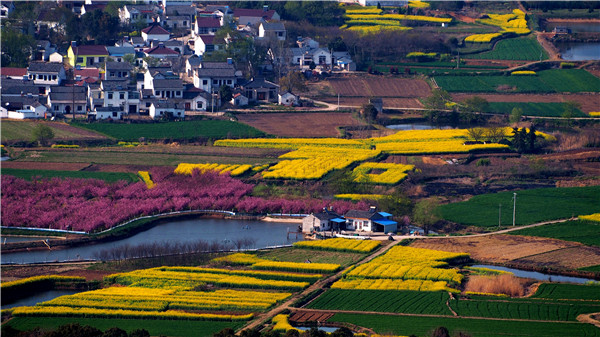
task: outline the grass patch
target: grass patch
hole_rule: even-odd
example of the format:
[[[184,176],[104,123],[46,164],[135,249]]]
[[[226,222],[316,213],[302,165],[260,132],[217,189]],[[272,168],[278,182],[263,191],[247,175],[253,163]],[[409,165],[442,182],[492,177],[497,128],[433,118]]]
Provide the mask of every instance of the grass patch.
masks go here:
[[[508,233],[512,235],[518,235],[542,237],[553,238],[568,241],[577,242],[592,246],[600,247],[600,227],[600,223],[587,221],[576,220],[560,223],[552,224],[524,229]]]
[[[492,51],[475,54],[465,55],[464,58],[475,59],[487,59],[512,60],[539,61],[541,56],[541,60],[548,60],[548,55],[538,42],[535,37],[519,37],[517,38],[504,39],[497,42]]]
[[[596,266],[591,266],[580,268],[577,270],[593,272],[599,272],[600,274],[600,265],[594,265]]]
[[[103,180],[109,182],[115,182],[121,180],[129,182],[134,182],[139,181],[138,176],[132,173],[116,172],[104,172],[82,171],[66,171],[44,170],[37,170],[17,169],[3,168],[1,170],[1,174],[11,175],[28,180],[32,180],[34,177],[39,178],[52,178],[56,177],[61,178],[71,178],[94,179]]]
[[[73,125],[98,132],[119,140],[126,141],[138,141],[142,136],[149,140],[165,139],[178,140],[186,140],[202,138],[220,139],[225,138],[247,138],[264,137],[266,134],[259,130],[244,124],[236,122],[219,120],[202,120],[198,121],[172,122],[143,123],[137,124],[103,123],[73,123]]]
[[[347,266],[355,263],[363,259],[367,255],[361,253],[326,251],[320,251],[308,249],[302,249],[291,247],[286,247],[265,251],[261,251],[256,255],[262,258],[278,261],[303,262],[309,260],[313,263],[332,263],[339,264],[343,266]]]
[[[568,284],[544,283],[538,287],[538,289],[532,298],[553,299],[558,300],[577,300],[600,301],[600,285],[584,285]]]
[[[452,315],[445,303],[450,298],[447,292],[392,291],[372,290],[356,290],[330,289],[309,304],[308,308],[312,309],[335,310],[365,311],[388,312],[419,314],[442,315]]]
[[[516,224],[525,225],[550,220],[569,218],[582,214],[591,214],[600,210],[600,185],[590,187],[556,188],[546,188],[514,191],[517,193]],[[498,226],[498,204],[504,204],[501,222],[504,226],[512,224],[513,191],[474,196],[474,197],[467,201],[449,204],[440,206],[440,211],[443,218],[457,223],[482,227],[491,227]]]
[[[521,336],[543,337],[582,336],[600,336],[600,329],[590,324],[580,323],[525,322],[521,321],[473,319],[458,318],[401,316],[337,313],[327,321],[332,322],[347,322],[360,326],[374,329],[376,333],[383,334],[429,336],[438,326],[443,326],[449,329],[451,335],[456,336],[460,331],[474,337]]]
[[[438,85],[449,92],[509,92],[532,93],[579,92],[600,92],[600,79],[594,76],[585,70],[581,69],[552,69],[538,72],[536,76],[505,76],[501,75],[479,76],[436,76],[435,79]]]
[[[87,163],[104,164],[127,165],[162,166],[176,166],[181,163],[208,163],[231,164],[247,164],[260,165],[272,162],[277,159],[247,157],[231,155],[208,155],[192,153],[175,153],[161,152],[148,152],[138,151],[134,148],[127,150],[114,151],[105,148],[98,150],[78,150],[75,156],[73,150],[62,150],[54,149],[51,151],[23,151],[15,161],[48,162],[73,163]]]
[[[136,329],[146,329],[153,336],[204,336],[209,337],[225,328],[229,328],[238,329],[247,322],[200,321],[188,320],[153,320],[131,319],[114,319],[92,318],[56,317],[17,317],[2,326],[10,326],[20,331],[30,330],[40,326],[43,329],[55,329],[61,325],[75,323],[92,326],[103,331],[113,327],[118,327],[127,331],[128,333]]]
[[[82,138],[82,134],[77,133],[78,130],[74,128],[65,127],[64,128],[64,123],[39,121],[19,121],[3,120],[0,124],[1,142],[12,141],[32,141],[33,137],[33,129],[39,124],[43,124],[51,128],[55,135],[54,140],[63,140],[78,139]],[[63,127],[56,127],[60,123]],[[98,139],[102,137],[101,135],[97,135]]]
[[[567,103],[543,103],[521,102],[490,102],[486,111],[488,113],[509,115],[512,112],[513,108],[518,108],[522,109],[525,116],[554,117],[561,117],[567,107]],[[579,109],[575,109],[573,117],[588,117],[588,115],[584,113]]]

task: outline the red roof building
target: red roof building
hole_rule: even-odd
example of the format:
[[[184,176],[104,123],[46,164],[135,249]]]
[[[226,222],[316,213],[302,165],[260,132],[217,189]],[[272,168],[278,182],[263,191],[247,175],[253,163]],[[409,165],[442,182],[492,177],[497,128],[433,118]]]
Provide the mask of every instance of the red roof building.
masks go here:
[[[27,68],[22,68],[6,67],[2,67],[0,70],[0,76],[5,77],[17,79],[21,79],[24,77],[23,76],[27,75]]]

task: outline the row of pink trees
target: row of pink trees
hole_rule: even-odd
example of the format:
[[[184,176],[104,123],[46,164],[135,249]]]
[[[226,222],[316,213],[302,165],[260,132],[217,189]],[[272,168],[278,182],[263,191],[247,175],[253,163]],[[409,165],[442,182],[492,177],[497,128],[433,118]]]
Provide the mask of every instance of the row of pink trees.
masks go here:
[[[101,180],[89,179],[58,178],[25,180],[2,174],[1,181],[2,187],[1,220],[3,226],[45,228],[91,232],[113,227],[126,221],[137,217],[174,211],[212,209],[256,214],[273,213],[310,213],[332,205],[338,213],[343,213],[352,208],[363,209],[367,207],[364,203],[354,204],[347,201],[327,201],[315,199],[292,200],[280,199],[266,199],[249,196],[254,185],[244,183],[227,175],[222,175],[215,172],[208,172],[201,174],[196,171],[191,176],[175,175],[171,168],[156,168],[150,171],[156,187],[148,190],[143,182],[129,183],[124,182],[110,183]]]

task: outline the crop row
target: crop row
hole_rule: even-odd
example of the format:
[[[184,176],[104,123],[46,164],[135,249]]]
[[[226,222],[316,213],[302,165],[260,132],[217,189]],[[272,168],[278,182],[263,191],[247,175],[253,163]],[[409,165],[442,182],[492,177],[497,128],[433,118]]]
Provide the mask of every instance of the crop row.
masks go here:
[[[313,249],[324,250],[343,251],[358,252],[365,253],[370,252],[380,246],[380,242],[371,240],[358,240],[339,238],[334,238],[332,239],[321,240],[311,241],[299,241],[292,244],[296,247]]]
[[[214,171],[218,172],[222,174],[228,172],[232,176],[238,176],[243,174],[252,169],[252,165],[244,164],[222,164],[210,163],[202,164],[180,163],[174,171],[176,174],[180,174],[191,175],[194,170],[198,170],[201,174],[207,171]]]
[[[119,318],[126,318],[135,319],[139,318],[146,319],[165,319],[210,320],[232,321],[247,320],[252,318],[254,314],[238,315],[219,314],[197,313],[192,313],[170,310],[160,312],[156,311],[141,311],[116,309],[77,308],[60,306],[36,306],[32,307],[19,307],[13,310],[12,314],[18,317],[22,316],[27,317],[31,316],[70,317],[78,317]]]
[[[335,194],[334,197],[338,199],[346,199],[355,201],[364,200],[379,200],[385,197],[385,195],[379,194]]]
[[[85,307],[100,309],[117,309],[151,311],[164,311],[170,309],[197,310],[263,310],[292,295],[288,293],[279,293],[248,291],[218,290],[211,292],[183,291],[166,291],[158,289],[135,287],[112,287],[68,296],[64,296],[39,304],[41,306]]]
[[[309,304],[308,308],[314,309],[331,310],[368,311],[434,315],[451,315],[451,313],[445,304],[449,297],[447,292],[390,291],[380,290],[360,290],[330,289]]]
[[[446,261],[459,258],[468,258],[470,254],[464,253],[456,253],[433,250],[421,248],[416,248],[396,245],[390,249],[383,255],[378,257],[370,262],[368,263],[380,263],[384,264],[388,263],[400,265],[438,267],[447,265]]]
[[[326,148],[310,147],[303,147],[298,150],[290,152],[279,157],[287,160],[283,160],[262,173],[264,178],[306,179],[319,179],[333,170],[345,168],[355,162],[366,160],[379,155],[379,151],[363,149]]]
[[[535,298],[560,300],[593,301],[600,302],[600,285],[592,285],[594,284],[586,285],[566,284],[548,283],[544,283],[539,286],[537,292],[531,297]]]
[[[365,144],[357,140],[353,140],[333,138],[253,138],[249,139],[228,139],[218,140],[213,143],[216,146],[239,147],[244,148],[248,147],[259,148],[268,148],[289,149],[293,150],[308,146],[331,147],[340,148],[338,147],[351,148],[368,148]]]
[[[318,274],[308,274],[270,271],[248,270],[235,270],[214,268],[192,267],[160,267],[159,270],[164,271],[170,271],[194,273],[211,273],[232,275],[247,276],[255,277],[261,279],[265,279],[299,281],[313,282],[321,278],[324,275]],[[253,263],[269,261],[264,259],[257,258]],[[231,255],[242,254],[244,253],[237,253]]]
[[[49,275],[44,275],[42,276],[36,276],[13,281],[4,282],[0,283],[0,287],[3,292],[17,292],[25,288],[40,287],[44,284],[54,285],[58,283],[80,283],[85,282],[85,278],[81,277],[71,276]]]
[[[371,35],[380,33],[384,32],[395,31],[403,31],[412,29],[413,28],[401,26],[383,26],[379,25],[373,26],[356,26],[358,25],[348,27],[347,25],[344,25],[339,28],[346,28],[351,31],[354,31],[362,35]]]
[[[350,14],[346,16],[352,20],[371,20],[375,19],[386,20],[398,20],[419,21],[423,22],[446,23],[450,23],[452,20],[452,18],[441,18],[418,15],[392,14],[375,15],[365,14]]]
[[[361,182],[379,184],[386,184],[393,185],[398,183],[408,176],[406,172],[414,169],[414,165],[407,165],[391,163],[381,163],[365,162],[356,167],[353,172],[354,176],[354,181]],[[375,169],[380,170],[384,170],[382,173],[376,174],[370,172]]]
[[[357,290],[361,289],[366,290],[400,290],[423,291],[448,291],[452,290],[446,286],[446,282],[442,281],[416,280],[383,279],[360,279],[344,278],[337,281],[331,285],[331,289],[353,289]]]
[[[107,284],[116,284],[156,288],[175,289],[184,290],[193,288],[208,283],[224,287],[248,288],[267,289],[280,289],[297,290],[302,289],[308,286],[309,282],[302,282],[279,280],[265,280],[248,276],[230,275],[222,273],[178,272],[165,270],[164,272],[157,268],[140,270],[127,273],[115,274],[104,277]]]
[[[458,273],[455,269],[445,269],[422,266],[418,266],[391,264],[368,263],[357,266],[349,272],[347,274],[348,277],[358,277],[370,279],[377,278],[402,279],[406,280],[410,279],[454,282],[458,284],[462,283],[463,275]]]
[[[265,259],[260,258],[255,255],[244,253],[235,253],[228,255],[213,259],[213,261],[218,262],[222,262],[234,265],[251,265],[255,263],[263,261]]]
[[[512,14],[487,14],[488,18],[479,19],[476,21],[485,24],[499,27],[503,29],[499,33],[485,34],[476,34],[465,37],[465,42],[481,42],[486,43],[499,36],[509,33],[517,34],[518,35],[528,34],[531,32],[528,28],[525,13],[518,9],[514,9]]]

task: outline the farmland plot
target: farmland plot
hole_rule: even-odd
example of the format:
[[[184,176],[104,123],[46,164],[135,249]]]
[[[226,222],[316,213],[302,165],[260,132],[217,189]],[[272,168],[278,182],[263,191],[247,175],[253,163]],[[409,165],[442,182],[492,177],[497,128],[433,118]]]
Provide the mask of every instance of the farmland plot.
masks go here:
[[[368,97],[424,97],[430,95],[430,89],[426,81],[415,79],[376,77],[368,77],[364,78],[356,77],[344,77],[342,78],[333,78],[328,80],[335,93],[341,96]]]

